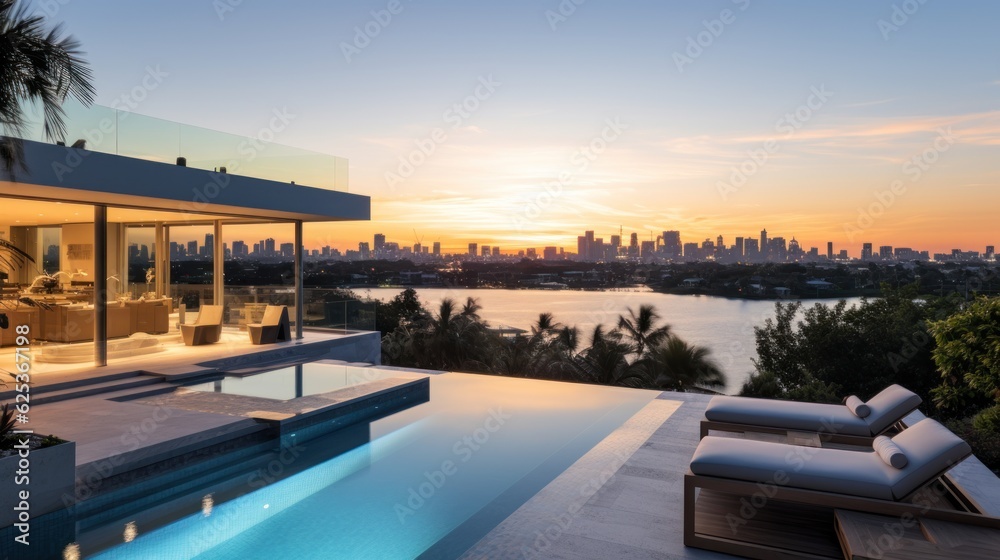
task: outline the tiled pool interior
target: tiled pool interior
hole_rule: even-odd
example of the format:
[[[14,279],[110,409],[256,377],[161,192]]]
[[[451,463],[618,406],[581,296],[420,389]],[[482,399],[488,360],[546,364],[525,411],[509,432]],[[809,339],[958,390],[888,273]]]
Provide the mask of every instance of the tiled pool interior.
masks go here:
[[[283,451],[269,464],[214,488],[205,488],[91,531],[94,535],[79,535],[82,557],[116,559],[134,558],[207,559],[288,558],[453,558],[462,553],[578,459],[657,396],[657,392],[466,374],[431,374],[431,401],[363,425]],[[225,391],[265,392],[273,398],[289,398],[287,383],[300,383],[299,391],[328,391],[333,386],[386,377],[421,376],[374,368],[346,373],[345,366],[307,365],[222,381]]]

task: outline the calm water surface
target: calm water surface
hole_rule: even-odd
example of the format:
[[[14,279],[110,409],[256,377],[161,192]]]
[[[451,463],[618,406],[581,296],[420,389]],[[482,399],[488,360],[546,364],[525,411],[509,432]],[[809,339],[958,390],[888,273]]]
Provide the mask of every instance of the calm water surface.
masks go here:
[[[478,299],[483,308],[481,315],[494,326],[502,325],[528,329],[541,312],[552,312],[557,321],[565,325],[576,325],[585,336],[584,342],[589,342],[589,334],[598,323],[612,327],[629,306],[637,311],[639,305],[650,304],[655,306],[665,322],[671,325],[675,334],[690,343],[708,347],[729,378],[726,393],[736,393],[753,368],[752,361],[756,356],[753,328],[774,316],[775,301],[744,300],[702,296],[684,296],[652,292],[516,290],[436,288],[417,288],[417,293],[425,305],[435,310],[443,298],[450,297],[461,303],[470,296]],[[383,300],[391,299],[402,290],[396,288],[378,288],[359,292]],[[808,306],[818,301],[833,306],[837,300],[801,300]],[[849,303],[860,301],[854,297]]]

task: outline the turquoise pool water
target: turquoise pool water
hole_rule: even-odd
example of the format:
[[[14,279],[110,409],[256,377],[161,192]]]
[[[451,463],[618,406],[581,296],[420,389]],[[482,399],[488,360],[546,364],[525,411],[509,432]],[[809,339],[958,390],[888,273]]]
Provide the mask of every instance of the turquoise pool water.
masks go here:
[[[106,559],[378,558],[455,558],[656,396],[656,392],[475,375],[447,373],[431,376],[431,401],[370,423],[367,442],[265,486],[259,478],[247,483],[247,491],[222,503],[202,503],[201,511],[148,531],[138,521],[131,527],[134,539],[88,557]],[[306,364],[300,375],[316,378],[343,373],[343,366]],[[374,370],[361,374],[368,377],[418,377],[414,374]],[[323,440],[304,444],[303,456],[323,451]],[[288,372],[272,375],[275,384],[288,384]],[[296,449],[286,453],[290,467],[296,460]],[[254,391],[271,382],[257,377]]]
[[[296,365],[270,370],[263,373],[246,375],[229,375],[219,380],[187,386],[188,389],[209,392],[216,392],[282,400],[328,392],[376,380],[401,376],[397,372],[376,368],[324,363]]]

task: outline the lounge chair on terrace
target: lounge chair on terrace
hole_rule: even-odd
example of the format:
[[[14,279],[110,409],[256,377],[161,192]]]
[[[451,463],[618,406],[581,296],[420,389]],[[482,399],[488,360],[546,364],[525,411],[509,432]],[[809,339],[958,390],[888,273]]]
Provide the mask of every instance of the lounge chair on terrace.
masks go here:
[[[246,325],[253,345],[276,343],[278,340],[285,341],[291,340],[290,331],[290,323],[286,306],[276,306],[268,305],[265,309],[263,317],[260,323],[255,323]]]
[[[769,442],[712,436],[701,439],[685,476],[684,501],[684,545],[760,559],[830,557],[831,549],[839,555],[834,520],[834,510],[862,512],[911,521],[911,525],[925,518],[1000,529],[1000,518],[944,507],[948,501],[941,492],[934,499],[926,500],[929,485],[972,452],[968,444],[934,420],[924,419],[891,438],[879,437],[872,452],[805,447]]]
[[[782,434],[792,431],[820,433],[825,441],[866,446],[871,444],[871,439],[887,430],[919,406],[921,400],[918,395],[898,385],[891,385],[865,403],[854,397],[848,397],[843,405],[837,405],[727,396],[714,396],[705,411],[705,419],[701,424],[701,437],[707,436],[710,430],[744,433],[755,432]]]
[[[223,307],[216,305],[201,305],[198,316],[195,322],[191,324],[181,324],[180,328],[184,342],[187,346],[191,346],[209,344],[218,342],[221,337],[223,314]]]

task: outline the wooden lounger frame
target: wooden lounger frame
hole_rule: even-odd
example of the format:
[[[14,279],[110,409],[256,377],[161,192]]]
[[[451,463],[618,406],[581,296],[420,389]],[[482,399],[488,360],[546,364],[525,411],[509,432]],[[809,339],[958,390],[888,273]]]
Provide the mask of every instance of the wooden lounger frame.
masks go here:
[[[696,488],[712,490],[740,496],[748,496],[760,491],[760,483],[693,474],[689,470],[684,479],[684,545],[733,555],[765,560],[779,559],[784,560],[822,558],[807,552],[798,552],[793,548],[796,536],[790,533],[787,540],[770,546],[700,533],[695,526]],[[874,514],[899,517],[907,514],[917,518],[936,519],[996,529],[1000,529],[1000,518],[987,516],[980,513],[936,508],[899,501],[891,501],[781,486],[772,486],[769,501],[786,502],[857,511]],[[905,498],[909,497],[941,478],[943,471]],[[831,525],[830,532],[836,529]]]
[[[701,421],[700,428],[700,438],[706,437],[710,430],[737,433],[762,433],[784,435],[790,432],[808,432],[809,430],[786,428],[781,428],[751,424],[734,423],[708,420],[707,418]],[[824,431],[819,433],[822,441],[832,443],[867,447],[871,446],[872,440],[879,435],[886,435],[893,430],[902,431],[906,426],[902,419],[915,411],[919,408],[915,407],[906,412],[895,422],[878,434],[871,436],[858,436]]]

